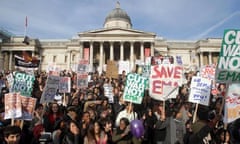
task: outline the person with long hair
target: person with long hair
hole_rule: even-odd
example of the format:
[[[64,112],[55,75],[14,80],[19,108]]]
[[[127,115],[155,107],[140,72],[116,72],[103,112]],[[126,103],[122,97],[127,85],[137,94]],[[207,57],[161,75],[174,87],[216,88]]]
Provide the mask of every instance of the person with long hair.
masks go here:
[[[86,136],[84,138],[84,144],[107,144],[108,137],[106,133],[102,130],[100,123],[97,121],[94,122],[94,123],[90,125]]]
[[[68,122],[66,126],[66,129],[65,134],[63,139],[62,144],[83,144],[83,138],[81,136],[80,132],[80,128],[78,124],[78,123],[73,120],[72,120],[68,121]]]

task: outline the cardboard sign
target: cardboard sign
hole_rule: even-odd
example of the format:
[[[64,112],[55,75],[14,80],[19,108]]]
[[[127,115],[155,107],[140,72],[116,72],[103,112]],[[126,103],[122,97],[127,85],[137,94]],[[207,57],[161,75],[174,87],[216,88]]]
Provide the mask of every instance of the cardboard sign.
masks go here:
[[[240,51],[239,53],[240,47],[240,30],[225,30],[224,33],[221,50],[219,57],[218,62],[216,73],[216,82],[231,83],[239,83],[240,81]]]
[[[107,63],[107,67],[106,74],[107,77],[112,78],[118,79],[118,69],[117,65],[115,61],[110,61],[110,59]]]

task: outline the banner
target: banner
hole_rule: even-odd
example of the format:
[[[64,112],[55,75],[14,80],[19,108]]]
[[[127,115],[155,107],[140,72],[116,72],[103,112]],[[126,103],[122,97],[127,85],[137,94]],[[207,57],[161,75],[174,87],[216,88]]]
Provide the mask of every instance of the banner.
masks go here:
[[[189,96],[189,102],[201,104],[207,106],[209,105],[210,96],[211,88],[211,80],[205,78],[193,76],[191,82],[190,90],[191,89]]]
[[[22,112],[21,101],[20,94],[18,93],[9,93],[5,94],[4,98],[5,110],[4,119],[7,119],[18,118],[22,116]]]
[[[161,100],[162,101],[166,100],[167,97],[169,93],[177,87],[181,86],[182,84],[183,74],[183,70],[182,66],[176,65],[154,65],[156,66],[151,66],[151,73],[149,83],[149,95],[153,98],[157,100]],[[163,88],[166,86],[167,88]],[[170,87],[172,87],[173,88],[168,88]]]
[[[239,53],[240,45],[240,30],[225,30],[224,33],[224,38],[223,36],[221,51],[219,56],[218,63],[216,71],[216,82],[229,83],[239,83],[240,81],[240,51]]]
[[[32,95],[33,85],[35,78],[35,76],[33,75],[28,74],[19,72],[15,72],[14,77],[14,81],[12,89],[13,89],[13,92],[20,92],[21,95],[30,97]]]
[[[240,84],[238,83],[236,84],[230,84],[228,90],[225,102],[224,122],[226,123],[230,123],[239,118],[240,118],[240,93],[239,88],[240,90]]]
[[[14,55],[15,61],[15,68],[18,68],[25,71],[32,70],[38,70],[38,68],[40,64],[40,60],[30,61],[27,62],[22,58],[18,56]]]
[[[127,76],[126,85],[124,89],[123,100],[134,103],[141,104],[142,102],[143,97],[144,95],[144,91],[146,87],[146,78],[137,74],[131,73],[130,72]]]
[[[71,91],[70,92],[71,88],[71,81],[70,77],[60,77],[59,86],[59,93],[70,93]]]
[[[84,48],[84,55],[83,55],[85,60],[89,60],[89,48]]]
[[[48,102],[52,102],[53,101],[57,91],[59,85],[60,77],[58,76],[49,75],[47,79],[46,84],[43,91],[40,101],[40,103]]]

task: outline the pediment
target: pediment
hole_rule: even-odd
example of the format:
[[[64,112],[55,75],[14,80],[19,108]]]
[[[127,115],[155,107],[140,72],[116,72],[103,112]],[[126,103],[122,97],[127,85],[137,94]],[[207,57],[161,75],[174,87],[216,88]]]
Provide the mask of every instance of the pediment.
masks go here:
[[[109,36],[116,35],[120,36],[118,35],[125,36],[123,35],[130,36],[137,36],[135,35],[142,36],[153,36],[154,38],[155,34],[153,33],[147,32],[131,29],[114,28],[113,28],[109,29],[101,29],[89,31],[84,32],[80,33],[79,32],[79,36],[93,35],[98,36]]]

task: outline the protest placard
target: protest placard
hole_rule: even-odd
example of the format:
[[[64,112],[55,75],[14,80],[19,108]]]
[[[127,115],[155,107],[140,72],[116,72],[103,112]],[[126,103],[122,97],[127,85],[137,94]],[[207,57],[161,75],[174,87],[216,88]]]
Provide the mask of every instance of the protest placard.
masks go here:
[[[205,78],[194,76],[193,75],[191,82],[190,90],[191,89],[189,96],[189,100],[187,101],[194,103],[201,104],[207,106],[209,105],[210,96],[211,88],[211,80]]]
[[[110,78],[113,78],[118,79],[118,70],[117,63],[115,61],[109,60],[108,59],[107,65],[106,76]]]
[[[53,101],[57,91],[59,85],[60,77],[58,76],[49,75],[47,79],[46,84],[43,91],[40,101],[40,103],[48,102],[52,102]]]
[[[87,88],[88,86],[88,73],[77,73],[77,88],[82,89],[83,88]]]
[[[140,74],[129,73],[127,76],[126,85],[124,89],[123,100],[134,103],[141,104],[144,95],[144,91],[146,87],[146,78],[142,76],[138,75]]]
[[[5,110],[4,119],[13,119],[18,118],[22,116],[22,111],[21,102],[20,93],[8,93],[6,94],[5,94],[4,98]]]
[[[32,93],[34,80],[35,80],[35,76],[33,75],[20,72],[15,72],[14,77],[14,81],[12,89],[13,89],[13,92],[20,92],[21,95],[30,97]]]
[[[70,77],[60,77],[59,86],[59,93],[70,93],[71,87],[71,81]]]
[[[215,74],[216,66],[214,65],[206,65],[202,67],[201,66],[200,72],[200,76],[204,78],[207,78],[211,80],[215,80]]]
[[[153,98],[157,100],[161,100],[162,101],[166,100],[167,95],[174,89],[182,85],[183,71],[183,70],[182,66],[169,64],[171,65],[159,65],[151,66],[151,73],[149,83],[149,95]],[[168,88],[169,89],[165,89],[164,86],[167,86]],[[169,86],[172,87],[170,90]],[[163,91],[166,90],[165,92]]]
[[[123,71],[125,71],[127,75],[130,71],[130,65],[129,61],[119,61],[118,64],[118,74],[122,74]]]
[[[104,91],[104,96],[108,97],[108,101],[109,103],[113,103],[114,101],[114,97],[113,88],[111,84],[106,83],[103,85]]]
[[[229,84],[229,86],[225,101],[224,118],[224,123],[230,123],[239,118],[240,118],[240,90],[239,92],[240,87],[240,83],[235,83],[233,84]]]
[[[37,99],[35,98],[30,97],[20,96],[21,100],[22,111],[22,115],[21,119],[24,120],[32,120],[33,116],[33,111],[34,111]]]
[[[239,53],[240,45],[240,30],[225,30],[224,32],[224,36],[222,41],[222,45],[218,61],[218,63],[216,71],[216,82],[229,83],[236,83],[240,82],[240,51]]]
[[[83,59],[79,60],[79,61],[77,69],[77,73],[84,73],[89,72],[89,61],[84,59]]]

